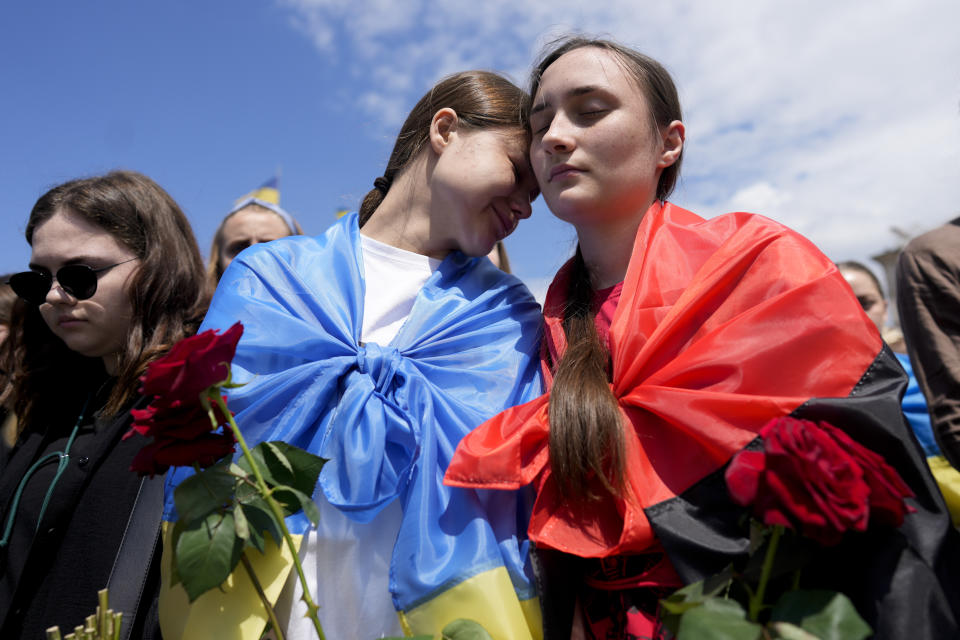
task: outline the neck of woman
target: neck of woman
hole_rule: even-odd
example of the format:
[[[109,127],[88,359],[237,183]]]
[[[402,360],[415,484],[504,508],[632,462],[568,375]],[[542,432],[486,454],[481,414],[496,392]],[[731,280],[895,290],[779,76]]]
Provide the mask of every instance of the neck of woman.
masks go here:
[[[634,242],[640,222],[649,207],[645,207],[638,216],[629,216],[599,223],[594,222],[577,226],[578,241],[581,253],[590,275],[591,287],[596,291],[612,287],[624,280],[632,255]]]
[[[425,174],[426,168],[422,162],[416,162],[397,176],[379,206],[361,230],[361,234],[385,244],[433,258],[443,259],[450,251],[442,248],[433,236],[431,223],[432,207],[432,200]]]

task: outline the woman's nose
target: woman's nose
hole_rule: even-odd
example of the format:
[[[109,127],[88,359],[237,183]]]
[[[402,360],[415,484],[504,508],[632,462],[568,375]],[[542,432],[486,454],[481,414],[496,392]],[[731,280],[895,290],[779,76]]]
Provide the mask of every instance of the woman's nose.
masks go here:
[[[570,123],[562,114],[558,113],[551,121],[540,142],[547,153],[559,153],[571,151],[575,145],[571,130]]]
[[[75,298],[60,286],[54,275],[50,288],[47,293],[45,298],[45,302],[51,304],[75,302]]]

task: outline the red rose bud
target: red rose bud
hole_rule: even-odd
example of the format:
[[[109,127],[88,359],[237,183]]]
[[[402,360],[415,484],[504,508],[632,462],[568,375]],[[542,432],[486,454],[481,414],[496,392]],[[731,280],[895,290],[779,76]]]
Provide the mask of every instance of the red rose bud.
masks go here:
[[[904,499],[915,495],[896,470],[887,463],[883,457],[859,444],[843,431],[825,422],[820,422],[819,426],[828,433],[853,457],[863,470],[864,479],[870,489],[869,499],[870,519],[896,527],[902,525],[905,514],[915,512],[914,508],[906,504]]]
[[[123,436],[124,441],[136,433],[143,436],[157,438],[161,437],[184,440],[190,440],[212,431],[216,428],[212,423],[208,412],[200,404],[191,404],[177,401],[167,406],[155,401],[143,410],[131,409],[133,420],[132,428]],[[228,420],[217,405],[211,405],[218,425],[224,425]]]
[[[761,451],[752,451],[744,450],[737,454],[732,460],[726,471],[725,476],[729,492],[734,501],[741,506],[748,506],[754,502],[758,493],[760,479],[765,467],[765,454]]]
[[[142,385],[140,392],[146,396],[160,396],[165,403],[182,402],[197,403],[201,392],[213,385],[224,382],[228,376],[228,366],[233,357],[243,330],[242,324],[238,322],[221,334],[212,329],[184,339],[175,344],[167,354],[151,363],[141,378]]]
[[[172,466],[192,466],[195,462],[202,467],[209,467],[225,456],[235,452],[233,433],[228,431],[222,434],[207,433],[191,441],[168,439],[159,439],[141,449],[132,462],[130,469],[142,475],[152,475],[163,474]]]
[[[764,440],[764,452],[742,451],[735,456],[726,472],[726,479],[733,499],[744,506],[752,504],[755,516],[767,525],[781,525],[797,528],[805,535],[825,545],[836,544],[847,529],[864,530],[867,524],[869,487],[856,460],[827,433],[812,422],[784,417],[770,421],[760,432]]]

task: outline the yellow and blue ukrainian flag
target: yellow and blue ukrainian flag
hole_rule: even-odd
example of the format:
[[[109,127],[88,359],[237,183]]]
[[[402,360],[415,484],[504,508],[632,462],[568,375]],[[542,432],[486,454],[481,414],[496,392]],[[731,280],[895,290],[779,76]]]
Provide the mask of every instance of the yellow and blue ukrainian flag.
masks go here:
[[[265,182],[258,188],[236,199],[235,204],[239,203],[252,198],[276,205],[280,205],[279,176],[274,176]]]
[[[539,306],[520,281],[484,260],[453,252],[440,264],[417,295],[410,315],[389,345],[361,342],[364,283],[357,216],[351,213],[317,237],[294,236],[248,249],[232,262],[222,279],[202,328],[227,328],[239,320],[245,328],[232,365],[234,380],[247,384],[230,392],[229,403],[249,444],[280,439],[328,459],[314,495],[357,523],[377,523],[385,508],[398,504],[403,508],[389,565],[389,593],[402,629],[409,634],[435,634],[451,621],[463,617],[480,622],[495,639],[538,639],[543,634],[525,534],[530,509],[521,493],[446,487],[442,477],[461,437],[502,409],[536,398],[542,391],[538,352],[541,323]],[[238,570],[220,592],[214,589],[189,606],[181,589],[165,589],[161,599],[161,626],[166,640],[218,637],[241,640],[258,638],[267,620],[247,578]],[[290,572],[291,557],[275,549],[258,559],[257,572],[269,598],[277,600]],[[191,472],[179,469],[168,477],[165,521],[176,521],[171,491]],[[291,532],[301,541],[311,526],[302,513],[286,519]],[[357,620],[357,637],[364,638],[362,620]],[[163,562],[169,571],[169,552]]]

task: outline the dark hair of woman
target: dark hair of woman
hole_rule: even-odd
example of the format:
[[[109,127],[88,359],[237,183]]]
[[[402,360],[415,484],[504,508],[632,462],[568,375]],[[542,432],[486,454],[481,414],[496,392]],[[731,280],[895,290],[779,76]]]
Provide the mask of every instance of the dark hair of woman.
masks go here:
[[[383,175],[375,181],[375,186],[364,198],[359,209],[359,226],[363,226],[379,206],[394,180],[420,153],[429,140],[431,121],[436,112],[444,108],[451,108],[457,113],[459,125],[467,129],[482,129],[498,127],[524,127],[529,107],[529,98],[523,91],[501,75],[485,71],[466,71],[446,77],[418,101],[408,116],[401,129]]]
[[[607,371],[609,356],[606,346],[599,340],[594,321],[596,310],[592,305],[594,294],[587,267],[578,248],[571,272],[563,323],[568,345],[563,357],[555,366],[549,408],[551,466],[561,494],[567,497],[589,499],[598,497],[590,485],[594,476],[607,491],[620,495],[624,489],[624,445],[622,417],[617,403],[610,389]],[[652,120],[648,125],[658,131],[674,120],[683,120],[677,89],[670,75],[660,63],[631,49],[607,40],[570,37],[553,43],[531,74],[530,95],[535,97],[545,70],[564,54],[586,46],[610,52],[628,75],[633,78],[648,104]],[[665,200],[673,190],[680,171],[681,156],[673,165],[663,169],[656,190],[657,200]]]
[[[841,271],[858,271],[866,275],[872,282],[875,286],[881,298],[885,298],[884,289],[876,275],[865,265],[857,261],[849,260],[836,263],[836,267]]]
[[[167,351],[178,340],[195,332],[204,315],[209,299],[204,277],[203,261],[189,223],[176,202],[156,183],[146,176],[130,171],[114,171],[107,175],[70,181],[53,188],[39,199],[31,212],[25,234],[31,246],[35,230],[59,211],[68,211],[105,230],[140,259],[139,267],[128,284],[133,313],[129,333],[119,357],[117,379],[100,414],[108,416],[120,412],[136,394],[141,376],[149,363]],[[30,305],[15,337],[17,357],[16,411],[21,418],[21,430],[35,427],[54,412],[76,409],[70,405],[82,403],[87,391],[83,382],[104,378],[104,371],[101,359],[85,357],[71,350],[50,331],[36,306]]]
[[[6,283],[13,274],[0,275],[0,324],[9,326],[11,324],[12,312],[15,301],[18,299],[11,286]]]
[[[10,333],[22,314],[21,303],[10,285],[5,284],[13,274],[0,275],[0,323],[7,331],[6,337],[0,342],[0,425],[4,424],[5,409],[10,408],[13,387],[12,372],[13,368],[12,355],[14,342],[9,337]],[[0,436],[6,438],[8,434],[4,432]],[[8,442],[8,446],[12,446],[13,442]]]

